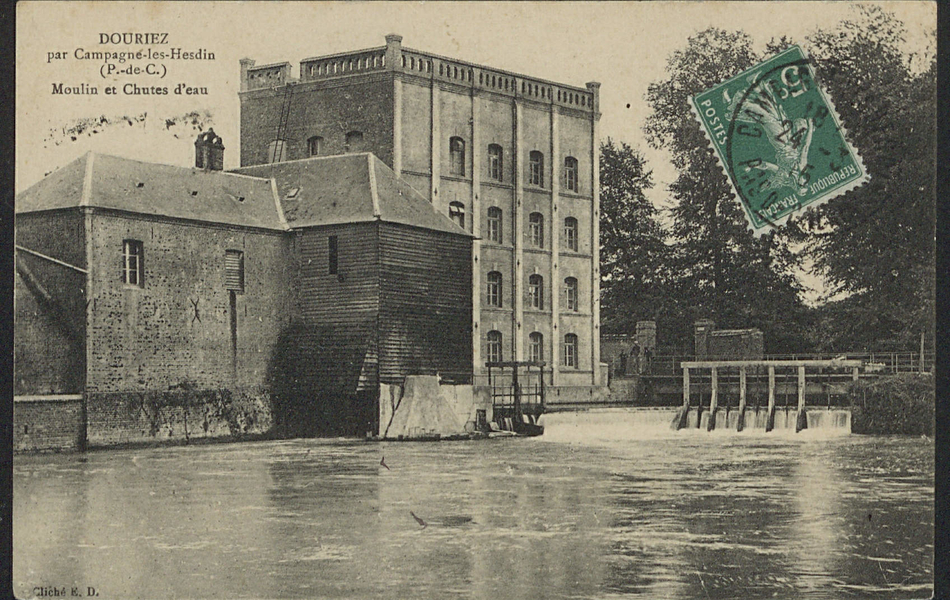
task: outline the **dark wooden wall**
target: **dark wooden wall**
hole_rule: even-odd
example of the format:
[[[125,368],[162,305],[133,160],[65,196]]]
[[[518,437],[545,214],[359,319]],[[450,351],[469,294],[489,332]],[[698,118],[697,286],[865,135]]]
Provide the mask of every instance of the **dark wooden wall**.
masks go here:
[[[472,349],[471,238],[389,223],[380,223],[380,379],[384,382],[400,382],[406,374],[470,375],[472,371]]]

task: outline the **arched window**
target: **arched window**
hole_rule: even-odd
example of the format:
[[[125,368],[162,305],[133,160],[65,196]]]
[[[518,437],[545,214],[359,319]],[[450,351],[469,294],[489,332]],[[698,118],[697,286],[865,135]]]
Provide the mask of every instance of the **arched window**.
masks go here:
[[[456,201],[452,201],[449,206],[449,215],[452,220],[462,228],[465,229],[465,207],[463,203]]]
[[[501,243],[503,234],[502,230],[503,226],[502,220],[503,216],[502,209],[493,206],[488,208],[487,213],[487,239],[492,242]]]
[[[286,160],[286,140],[275,140],[268,145],[267,156],[267,162],[272,163],[281,162]]]
[[[566,304],[566,310],[576,312],[579,310],[578,281],[575,277],[567,277],[564,281],[565,286]]]
[[[531,151],[529,156],[528,184],[540,187],[544,187],[544,155],[539,151]]]
[[[497,144],[490,144],[488,147],[488,159],[487,163],[488,171],[488,177],[493,180],[498,181],[503,181],[503,150],[501,146]]]
[[[319,156],[323,155],[323,147],[324,141],[323,137],[319,136],[314,136],[309,138],[307,143],[308,145],[308,156]]]
[[[502,307],[502,273],[495,271],[487,273],[487,278],[486,301],[488,306],[493,307]]]
[[[575,334],[569,333],[564,336],[564,341],[562,355],[562,362],[564,366],[578,368],[578,336]]]
[[[565,158],[564,169],[564,183],[567,190],[574,192],[578,192],[578,162],[576,158],[569,156]]]
[[[569,250],[578,251],[578,222],[576,218],[572,217],[567,217],[564,221],[564,244]]]
[[[543,335],[539,332],[533,332],[529,334],[528,355],[528,360],[530,361],[539,362],[543,360]]]
[[[533,274],[529,276],[528,284],[529,300],[530,308],[541,310],[544,310],[544,301],[543,278],[540,274]]]
[[[488,362],[501,362],[502,358],[502,333],[496,330],[492,330],[487,333],[487,347],[486,358]]]
[[[529,237],[532,245],[539,248],[544,246],[544,218],[542,214],[534,212],[529,215]]]
[[[465,177],[465,143],[463,139],[459,137],[450,137],[450,174],[454,176]]]
[[[351,131],[346,133],[344,151],[347,152],[360,152],[363,148],[363,133],[359,131]]]

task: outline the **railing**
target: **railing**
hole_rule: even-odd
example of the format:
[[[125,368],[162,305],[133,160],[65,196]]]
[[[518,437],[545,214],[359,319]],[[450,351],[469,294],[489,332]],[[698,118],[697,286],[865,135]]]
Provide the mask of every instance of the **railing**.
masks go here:
[[[410,72],[421,71],[437,79],[491,91],[500,94],[528,98],[541,102],[556,104],[566,107],[589,112],[593,111],[593,94],[588,91],[511,73],[403,49],[402,60],[403,69]]]
[[[862,373],[869,374],[921,373],[920,352],[887,352],[853,353],[843,353],[774,354],[763,356],[762,360],[796,361],[801,360],[828,360],[837,359],[862,361]],[[703,360],[695,355],[662,355],[648,358],[641,356],[639,360],[642,364],[641,374],[650,377],[681,377],[682,362]],[[923,372],[933,373],[935,356],[933,351],[924,351]],[[628,365],[636,359],[628,358]],[[634,370],[628,366],[628,371]]]
[[[301,81],[317,81],[359,73],[375,71],[381,71],[386,69],[386,48],[382,47],[350,53],[301,60],[300,67]]]
[[[304,82],[330,79],[354,74],[386,70],[396,70],[470,87],[488,90],[499,94],[522,97],[588,112],[594,111],[594,94],[588,90],[533,78],[405,48],[401,48],[396,57],[396,64],[387,64],[387,47],[370,49],[305,59],[300,62],[300,81]]]
[[[292,80],[290,63],[284,62],[279,63],[256,66],[248,68],[247,73],[247,86],[249,90],[280,86]]]

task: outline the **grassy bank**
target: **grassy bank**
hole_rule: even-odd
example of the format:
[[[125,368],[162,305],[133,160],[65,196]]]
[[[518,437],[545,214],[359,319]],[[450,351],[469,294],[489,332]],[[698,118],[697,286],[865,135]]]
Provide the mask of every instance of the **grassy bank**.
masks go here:
[[[892,376],[861,380],[851,383],[848,390],[852,409],[852,432],[862,434],[905,434],[934,436],[935,381],[932,375],[901,374]]]

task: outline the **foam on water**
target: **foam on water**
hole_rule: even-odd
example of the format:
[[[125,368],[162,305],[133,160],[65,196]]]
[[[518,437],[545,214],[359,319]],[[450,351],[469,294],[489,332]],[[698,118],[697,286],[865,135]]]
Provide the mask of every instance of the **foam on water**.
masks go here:
[[[740,432],[736,432],[737,410],[717,411],[717,428],[707,432],[708,412],[703,413],[700,426],[696,426],[696,410],[690,411],[687,428],[676,430],[672,429],[672,422],[678,412],[677,408],[607,408],[573,412],[549,413],[542,415],[540,423],[546,428],[542,439],[553,442],[586,443],[663,438],[668,439],[702,436],[760,436],[808,439],[823,439],[850,434],[850,411],[816,409],[806,411],[808,428],[796,433],[795,426],[797,411],[775,410],[775,428],[769,432],[765,432],[765,409],[759,409],[758,414],[750,408],[746,413],[746,427]]]

